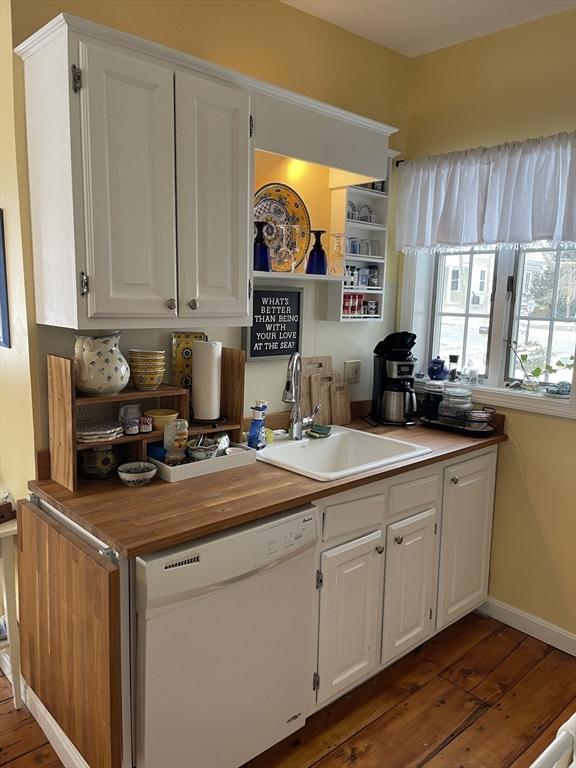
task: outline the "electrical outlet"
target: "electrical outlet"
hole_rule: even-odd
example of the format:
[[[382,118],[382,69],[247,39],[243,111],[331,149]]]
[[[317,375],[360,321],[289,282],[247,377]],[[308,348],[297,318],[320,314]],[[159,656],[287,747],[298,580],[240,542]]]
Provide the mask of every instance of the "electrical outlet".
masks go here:
[[[346,382],[352,384],[359,383],[361,375],[361,360],[352,360],[350,361],[345,361],[344,366],[344,374]]]

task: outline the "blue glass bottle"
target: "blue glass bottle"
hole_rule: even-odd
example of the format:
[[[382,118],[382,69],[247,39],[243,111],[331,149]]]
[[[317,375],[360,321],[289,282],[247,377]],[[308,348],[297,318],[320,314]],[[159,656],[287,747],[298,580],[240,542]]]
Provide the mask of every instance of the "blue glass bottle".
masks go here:
[[[264,271],[269,272],[271,268],[270,263],[270,255],[269,248],[265,242],[263,230],[267,223],[264,221],[255,221],[254,225],[257,231],[254,241],[253,252],[253,266],[255,271]]]
[[[321,242],[321,235],[326,232],[323,230],[310,230],[315,237],[315,241],[308,257],[306,269],[306,274],[327,275],[327,258]]]

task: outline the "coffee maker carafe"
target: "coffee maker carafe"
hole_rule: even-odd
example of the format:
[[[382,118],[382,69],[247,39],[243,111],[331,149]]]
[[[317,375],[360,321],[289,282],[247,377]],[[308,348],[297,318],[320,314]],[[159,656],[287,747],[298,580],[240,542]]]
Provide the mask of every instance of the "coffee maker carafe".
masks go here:
[[[417,408],[416,398],[414,390],[414,369],[416,360],[411,352],[416,340],[415,334],[407,332],[398,332],[389,335],[374,348],[374,373],[371,418],[378,422],[399,425],[410,425],[415,423],[414,419]]]

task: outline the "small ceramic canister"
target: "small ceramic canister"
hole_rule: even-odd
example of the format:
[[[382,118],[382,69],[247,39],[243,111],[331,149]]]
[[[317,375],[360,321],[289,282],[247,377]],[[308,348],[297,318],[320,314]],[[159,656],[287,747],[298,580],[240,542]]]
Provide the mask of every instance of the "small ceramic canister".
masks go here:
[[[134,417],[125,419],[122,423],[124,428],[124,434],[129,435],[138,434],[139,430],[139,417]]]
[[[152,416],[148,416],[140,416],[139,421],[139,431],[142,433],[152,432],[153,420]]]

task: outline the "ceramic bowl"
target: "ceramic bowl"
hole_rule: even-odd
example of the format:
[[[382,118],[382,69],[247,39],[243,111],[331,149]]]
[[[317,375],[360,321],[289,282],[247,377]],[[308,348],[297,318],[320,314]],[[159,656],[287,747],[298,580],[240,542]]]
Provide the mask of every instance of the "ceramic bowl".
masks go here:
[[[178,418],[180,412],[169,409],[152,409],[144,412],[144,415],[153,417],[153,429],[163,431],[166,425],[170,424]]]
[[[162,350],[142,350],[134,349],[129,351],[130,357],[137,358],[151,358],[149,357],[164,358],[166,353],[166,352]]]
[[[130,367],[131,372],[135,371],[139,373],[163,373],[166,369],[164,365],[153,365],[149,364],[139,365],[131,364]]]
[[[163,380],[163,372],[157,373],[142,373],[132,370],[131,374],[134,385],[137,389],[144,390],[154,390],[159,387]]]
[[[206,459],[210,459],[215,457],[218,451],[218,445],[208,446],[200,446],[188,445],[187,450],[188,456],[195,461],[201,461]]]
[[[122,464],[117,471],[120,479],[126,486],[140,486],[148,484],[156,474],[157,470],[157,466],[149,462],[133,462]]]

